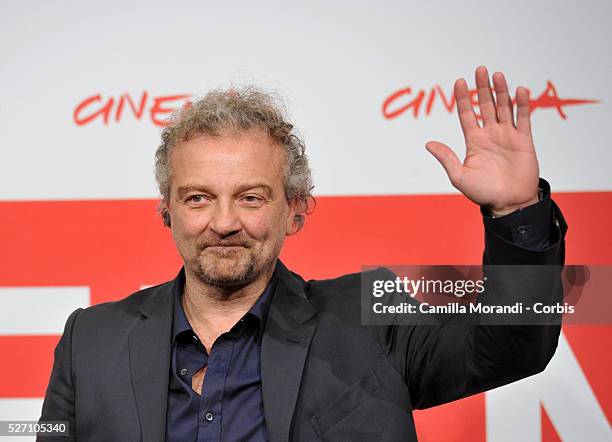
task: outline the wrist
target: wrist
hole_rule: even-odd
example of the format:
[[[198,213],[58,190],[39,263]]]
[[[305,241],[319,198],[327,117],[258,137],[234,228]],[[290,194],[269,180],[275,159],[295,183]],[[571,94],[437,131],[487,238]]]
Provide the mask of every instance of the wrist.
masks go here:
[[[543,193],[542,189],[538,188],[535,196],[526,202],[514,205],[506,206],[498,208],[490,208],[489,212],[493,218],[498,218],[509,214],[517,210],[522,209],[537,203],[542,199]]]

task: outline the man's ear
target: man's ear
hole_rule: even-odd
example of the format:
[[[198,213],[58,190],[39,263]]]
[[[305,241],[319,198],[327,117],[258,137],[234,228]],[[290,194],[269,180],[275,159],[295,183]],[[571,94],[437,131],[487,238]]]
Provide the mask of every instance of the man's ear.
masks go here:
[[[160,203],[159,208],[159,212],[161,215],[163,222],[164,226],[168,227],[169,229],[171,226],[171,219],[167,201],[164,197]]]
[[[287,219],[287,224],[286,235],[292,235],[296,233],[301,230],[305,222],[306,214],[306,203],[295,198],[288,202],[289,204],[289,215]]]

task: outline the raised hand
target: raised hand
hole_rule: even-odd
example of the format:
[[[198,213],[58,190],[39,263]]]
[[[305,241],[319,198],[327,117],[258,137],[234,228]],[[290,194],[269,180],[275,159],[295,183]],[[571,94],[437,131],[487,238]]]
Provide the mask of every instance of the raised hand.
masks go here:
[[[452,184],[469,199],[479,205],[486,206],[495,216],[501,216],[534,203],[538,201],[539,167],[532,139],[529,106],[529,91],[523,87],[518,87],[516,93],[517,115],[515,124],[512,103],[504,75],[498,71],[493,76],[495,99],[490,86],[488,72],[485,67],[481,66],[476,69],[475,75],[478,92],[478,103],[483,124],[479,125],[472,107],[466,81],[462,77],[455,82],[454,90],[459,118],[466,144],[466,154],[463,164],[453,150],[443,143],[431,141],[426,144],[426,148],[443,166]]]

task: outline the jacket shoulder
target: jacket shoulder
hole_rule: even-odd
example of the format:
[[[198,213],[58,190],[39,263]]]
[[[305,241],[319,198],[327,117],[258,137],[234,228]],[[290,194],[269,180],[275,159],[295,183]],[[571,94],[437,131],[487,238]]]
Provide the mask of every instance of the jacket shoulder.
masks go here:
[[[311,290],[324,292],[328,295],[333,294],[341,294],[345,295],[352,293],[359,292],[362,284],[367,284],[374,280],[395,278],[395,276],[388,268],[380,267],[375,269],[342,275],[334,278],[319,280],[309,280],[308,284]]]
[[[393,275],[391,271],[385,268],[378,268],[376,269],[342,275],[338,277],[334,278],[319,280],[311,280],[307,282],[307,288],[306,292],[309,300],[321,314],[325,315],[330,313],[334,315],[343,317],[347,323],[351,323],[355,324],[360,323],[361,319],[362,298],[367,295],[368,288],[372,286],[372,280],[390,279]]]
[[[133,321],[133,319],[139,317],[139,313],[143,308],[164,298],[171,296],[171,289],[173,281],[172,280],[154,286],[145,288],[137,291],[120,300],[102,303],[91,306],[84,309],[79,313],[76,321],[79,328],[85,324],[89,327],[115,327],[120,324],[127,321]]]

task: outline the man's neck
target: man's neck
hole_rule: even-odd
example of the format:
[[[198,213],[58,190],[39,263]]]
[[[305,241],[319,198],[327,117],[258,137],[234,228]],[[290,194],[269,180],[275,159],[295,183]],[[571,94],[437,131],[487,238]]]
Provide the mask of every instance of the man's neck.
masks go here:
[[[229,331],[251,308],[265,289],[273,274],[274,266],[258,278],[244,287],[230,289],[221,287],[214,287],[203,283],[188,271],[185,272],[185,283],[182,301],[185,313],[190,324],[209,352],[217,337],[223,333]]]

